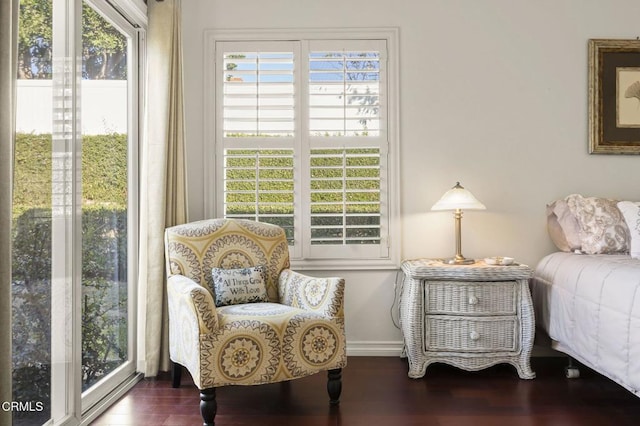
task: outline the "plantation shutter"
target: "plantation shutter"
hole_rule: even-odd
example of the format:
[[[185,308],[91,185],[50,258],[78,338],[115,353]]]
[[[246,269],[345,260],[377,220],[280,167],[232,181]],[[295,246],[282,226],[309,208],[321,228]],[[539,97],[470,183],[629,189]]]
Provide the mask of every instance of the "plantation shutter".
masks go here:
[[[222,162],[217,178],[222,185],[218,203],[222,208],[222,216],[230,218],[241,218],[276,224],[284,228],[290,245],[300,244],[295,229],[294,204],[294,150],[296,129],[295,112],[296,99],[295,80],[295,53],[299,48],[296,42],[217,42],[216,55],[217,106],[219,104],[217,139],[221,148],[220,155]]]
[[[219,77],[223,82],[224,137],[273,137],[292,136],[294,132],[294,55],[292,43],[265,43],[260,46],[248,46],[243,43],[226,43],[223,59],[223,68]]]
[[[334,137],[355,136],[374,138],[380,136],[381,124],[381,61],[384,57],[383,44],[377,41],[350,41],[349,43],[328,41],[315,41],[310,43],[308,80],[309,86],[310,136]]]
[[[376,147],[367,149],[315,149],[311,151],[310,165],[311,187],[311,245],[318,245],[381,244],[380,226],[380,151]]]
[[[308,58],[309,152],[307,163],[309,171],[309,191],[308,228],[310,232],[308,253],[314,258],[329,258],[339,256],[358,258],[380,258],[388,255],[388,220],[386,188],[387,164],[386,87],[386,43],[380,40],[311,40],[309,44]]]
[[[386,40],[300,40],[296,41],[216,41],[215,82],[216,93],[217,207],[219,214],[225,217],[244,218],[277,224],[286,230],[293,260],[336,259],[383,259],[389,256],[388,240],[389,220],[387,163]]]

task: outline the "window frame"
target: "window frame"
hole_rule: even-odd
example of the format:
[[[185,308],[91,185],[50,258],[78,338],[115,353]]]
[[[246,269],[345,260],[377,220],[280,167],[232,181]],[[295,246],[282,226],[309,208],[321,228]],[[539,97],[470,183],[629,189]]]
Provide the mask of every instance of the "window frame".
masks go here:
[[[375,147],[380,148],[380,164],[385,166],[386,179],[382,179],[380,190],[385,201],[381,206],[383,220],[381,226],[383,251],[379,254],[363,257],[350,257],[341,253],[339,258],[313,258],[310,242],[290,246],[292,268],[313,270],[336,269],[394,269],[398,266],[400,249],[399,232],[400,201],[399,194],[399,137],[398,28],[367,28],[354,30],[347,29],[271,30],[205,30],[204,51],[204,148],[204,208],[206,217],[221,217],[224,213],[224,148],[221,140],[223,132],[218,123],[222,116],[222,91],[218,89],[216,64],[223,56],[216,51],[216,42],[281,42],[298,41],[305,45],[300,51],[307,52],[309,43],[318,43],[323,40],[352,42],[356,41],[380,40],[386,42],[386,56],[385,60],[386,74],[385,90],[386,102],[382,107],[381,114],[385,113],[386,129],[386,143],[376,143]],[[314,137],[304,135],[311,142],[302,144],[302,132],[309,128],[307,124],[300,123],[308,118],[306,93],[301,93],[300,87],[307,87],[307,83],[297,84],[295,95],[296,111],[301,111],[301,117],[295,120],[295,135],[285,146],[295,148],[295,156],[299,155],[306,159],[310,158],[311,150],[318,147],[312,141]],[[330,142],[325,148],[350,148],[367,146],[366,138],[345,137],[344,142]],[[308,58],[296,58],[299,64],[293,72],[297,82],[301,77],[308,78]],[[308,184],[310,178],[304,174],[308,170],[299,166],[294,168],[295,182]],[[301,216],[301,220],[295,220],[295,231],[297,236],[310,223],[306,214]],[[296,199],[303,199],[297,206],[307,211],[310,207],[306,196],[300,197],[299,191],[309,189],[295,188]],[[240,140],[238,147],[250,148]],[[252,144],[253,149],[262,148]]]

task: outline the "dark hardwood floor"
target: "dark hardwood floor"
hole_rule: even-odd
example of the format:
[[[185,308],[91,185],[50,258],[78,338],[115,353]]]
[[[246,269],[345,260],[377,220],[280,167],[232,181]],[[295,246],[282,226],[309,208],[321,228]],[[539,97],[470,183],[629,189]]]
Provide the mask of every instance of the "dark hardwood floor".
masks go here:
[[[564,373],[567,357],[532,358],[532,366],[538,377],[532,380],[521,380],[510,365],[500,365],[476,372],[468,372],[444,365],[431,365],[423,379],[408,379],[406,359],[391,357],[350,357],[343,374],[343,389],[340,406],[330,408],[326,391],[326,374],[322,373],[290,382],[250,387],[225,387],[217,389],[218,411],[216,426],[241,425],[268,426],[330,426],[334,425],[355,426],[411,426],[415,425],[452,426],[466,425],[481,426],[557,425],[568,426],[638,425],[640,420],[640,398],[608,379],[582,366],[580,379],[566,379]],[[92,424],[97,425],[200,425],[199,394],[185,371],[180,389],[173,389],[168,374],[164,373],[159,378],[143,380]]]

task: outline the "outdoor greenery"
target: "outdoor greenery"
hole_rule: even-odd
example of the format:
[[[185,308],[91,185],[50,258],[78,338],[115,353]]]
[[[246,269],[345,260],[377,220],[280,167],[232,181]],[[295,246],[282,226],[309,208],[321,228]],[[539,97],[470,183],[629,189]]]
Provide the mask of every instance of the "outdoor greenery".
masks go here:
[[[293,214],[293,185],[294,177],[292,152],[288,150],[228,150],[226,164],[227,213],[240,214],[254,212],[256,201],[263,213]],[[349,190],[349,198],[345,201],[357,203],[357,207],[350,207],[352,213],[379,213],[379,149],[361,149],[331,149],[313,150],[310,165],[313,213],[333,213],[343,211],[341,206],[329,203],[343,201],[343,178],[347,178],[345,189]]]
[[[126,358],[126,264],[116,262],[119,254],[126,252],[126,210],[119,208],[90,208],[83,211],[82,219],[83,225],[82,293],[83,297],[82,347],[83,388],[87,388]],[[14,228],[12,296],[13,300],[13,328],[20,331],[13,333],[13,350],[16,355],[13,362],[14,378],[14,393],[16,400],[47,401],[49,394],[51,315],[51,210],[46,208],[35,208],[23,212],[15,222]],[[32,380],[42,375],[42,380]]]
[[[376,148],[312,149],[309,167],[311,192],[310,197],[312,236],[316,244],[322,244],[328,239],[339,239],[344,237],[344,225],[350,226],[347,236],[349,244],[373,244],[378,243],[380,219],[380,151]],[[294,159],[292,150],[262,149],[228,149],[225,158],[225,210],[228,215],[245,218],[254,218],[276,224],[284,228],[290,241],[294,241]]]
[[[20,24],[18,30],[18,79],[50,79],[52,75],[52,49],[53,43],[52,20],[52,1],[34,0],[20,0]],[[83,79],[126,79],[126,39],[117,29],[106,22],[102,16],[89,6],[83,2],[82,17],[82,29],[83,45],[82,60],[83,66],[82,73]]]
[[[123,134],[112,134],[110,135],[96,135],[84,136],[82,142],[82,188],[83,198],[90,202],[126,208],[127,190],[127,136]],[[50,134],[39,135],[19,133],[16,136],[15,150],[14,203],[14,216],[34,207],[49,207],[51,203],[52,165],[52,139]]]
[[[82,182],[83,192],[82,227],[82,359],[83,389],[85,390],[126,359],[127,341],[126,329],[127,277],[126,258],[127,254],[127,136],[122,134],[85,136],[82,142]],[[13,323],[13,351],[14,399],[21,401],[42,401],[48,404],[50,394],[52,213],[51,204],[53,155],[51,135],[17,134],[15,149],[15,166],[12,285]]]

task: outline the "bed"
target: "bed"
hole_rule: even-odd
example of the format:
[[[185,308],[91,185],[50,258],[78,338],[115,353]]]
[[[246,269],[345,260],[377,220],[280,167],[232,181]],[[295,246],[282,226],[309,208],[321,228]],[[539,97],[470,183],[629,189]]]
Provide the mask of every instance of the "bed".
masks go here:
[[[627,255],[589,255],[558,252],[544,257],[536,267],[531,283],[531,287],[537,325],[550,337],[553,348],[570,356],[585,365],[617,382],[636,395],[640,397],[640,261]],[[569,370],[569,376],[576,374]]]
[[[608,207],[602,209],[602,199],[588,199],[575,194],[563,200],[559,209],[553,202],[548,208],[549,234],[561,251],[547,255],[537,264],[530,284],[538,330],[549,336],[553,348],[568,355],[583,364],[618,383],[636,395],[640,397],[640,203],[607,201]],[[575,221],[569,227],[562,223],[562,214]],[[566,377],[577,377],[576,370],[569,368]],[[572,235],[571,226],[577,233]],[[616,235],[625,237],[616,240]]]

